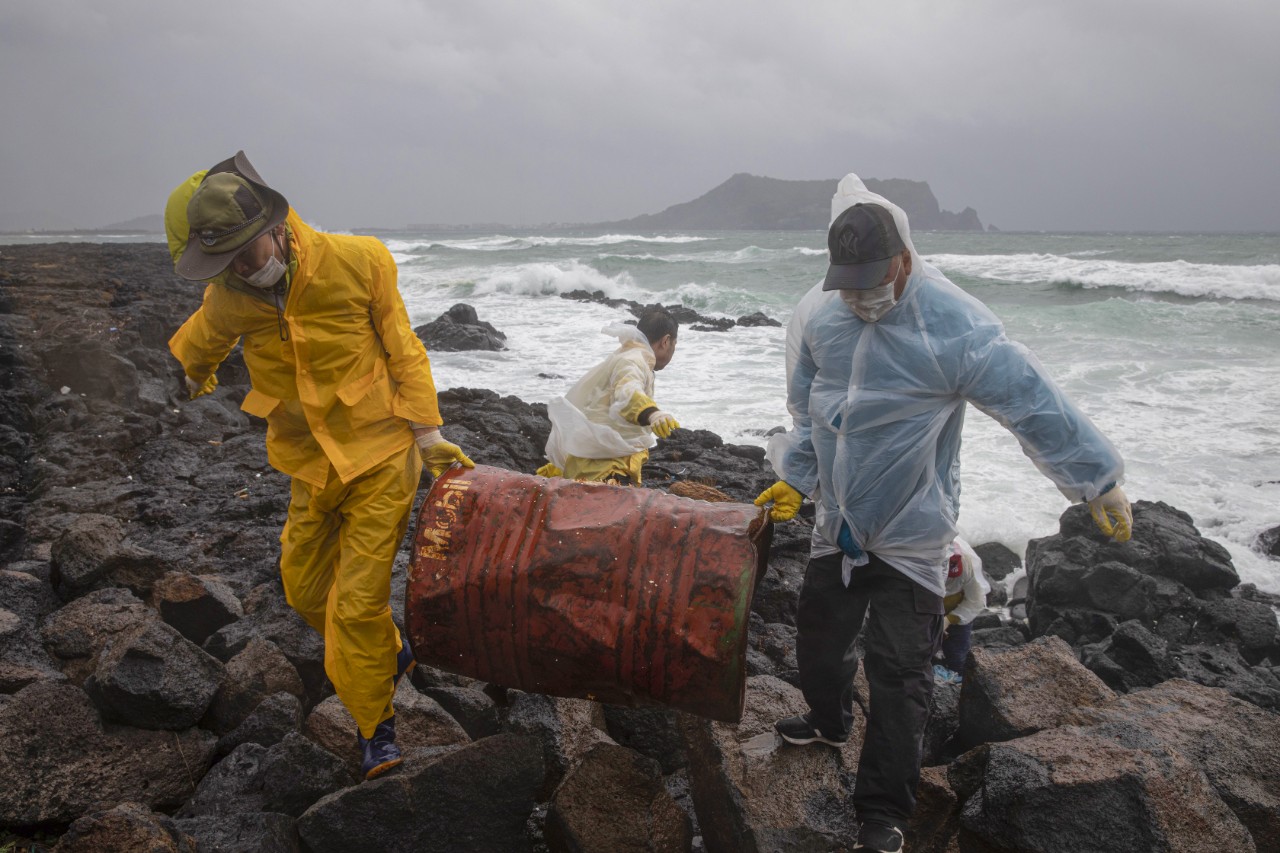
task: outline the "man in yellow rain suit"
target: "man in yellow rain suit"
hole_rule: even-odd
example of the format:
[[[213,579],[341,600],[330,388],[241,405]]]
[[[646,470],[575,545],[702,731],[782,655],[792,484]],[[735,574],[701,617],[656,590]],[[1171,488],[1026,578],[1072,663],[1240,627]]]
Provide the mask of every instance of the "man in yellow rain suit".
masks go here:
[[[574,385],[565,395],[548,402],[548,414],[553,426],[545,449],[549,462],[536,472],[543,476],[562,476],[568,479],[640,485],[642,467],[648,456],[648,448],[654,444],[653,434],[666,439],[679,425],[673,416],[661,410],[653,400],[655,371],[664,369],[675,352],[678,323],[664,308],[647,309],[636,326],[617,323],[605,327],[602,333],[618,337],[621,346]]]
[[[293,215],[284,197],[264,183],[241,152],[176,188],[166,208],[166,226],[177,273],[190,281],[208,281],[202,305],[168,342],[183,369],[193,398],[214,390],[216,369],[240,339],[252,384],[241,408],[267,420],[267,452],[272,466],[293,477],[288,518],[282,534],[281,576],[288,603],[325,638],[325,671],[358,725],[365,778],[371,778],[400,763],[391,702],[397,680],[414,664],[411,652],[403,647],[389,608],[391,566],[406,527],[424,460],[435,476],[455,462],[473,466],[460,448],[442,438],[436,393],[425,348],[412,330],[397,287],[397,268],[387,249],[375,238],[320,234]]]

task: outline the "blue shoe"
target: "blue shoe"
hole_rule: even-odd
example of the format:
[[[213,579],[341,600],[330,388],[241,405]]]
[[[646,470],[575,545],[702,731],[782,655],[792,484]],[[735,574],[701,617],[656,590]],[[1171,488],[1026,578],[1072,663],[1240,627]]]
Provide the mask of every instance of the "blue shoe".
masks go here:
[[[358,742],[363,754],[362,771],[366,780],[375,778],[401,763],[403,759],[400,751],[395,742],[395,717],[393,716],[378,724],[372,737],[368,739],[357,733]]]
[[[393,680],[393,687],[397,686],[402,677],[411,672],[416,665],[416,660],[412,651],[407,644],[403,643],[397,655],[397,670]]]

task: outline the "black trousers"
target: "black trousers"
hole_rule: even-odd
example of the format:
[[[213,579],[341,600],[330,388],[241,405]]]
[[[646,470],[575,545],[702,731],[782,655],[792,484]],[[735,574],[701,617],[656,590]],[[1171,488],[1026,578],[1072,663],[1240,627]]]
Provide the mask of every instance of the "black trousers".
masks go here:
[[[870,688],[868,721],[852,799],[860,821],[877,820],[904,828],[914,809],[920,772],[922,740],[933,690],[932,659],[942,640],[944,612],[942,597],[916,583],[872,554],[868,565],[856,568],[848,589],[841,582],[841,554],[810,559],[800,595],[797,616],[797,652],[801,690],[810,707],[809,722],[827,736],[848,733],[852,727],[853,679],[859,666],[854,644],[864,629],[865,667]]]

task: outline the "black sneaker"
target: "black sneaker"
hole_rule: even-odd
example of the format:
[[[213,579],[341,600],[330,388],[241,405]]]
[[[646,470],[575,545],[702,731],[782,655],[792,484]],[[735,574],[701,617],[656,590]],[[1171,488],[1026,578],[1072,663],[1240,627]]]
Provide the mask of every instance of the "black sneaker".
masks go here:
[[[816,728],[811,725],[807,717],[803,715],[783,719],[775,723],[775,729],[782,738],[789,743],[796,745],[805,745],[816,742],[820,742],[833,746],[840,746],[847,742],[848,735],[829,737],[824,735]]]
[[[852,849],[860,849],[882,853],[900,853],[903,849],[903,833],[896,827],[878,822],[868,821],[860,825],[858,838]]]

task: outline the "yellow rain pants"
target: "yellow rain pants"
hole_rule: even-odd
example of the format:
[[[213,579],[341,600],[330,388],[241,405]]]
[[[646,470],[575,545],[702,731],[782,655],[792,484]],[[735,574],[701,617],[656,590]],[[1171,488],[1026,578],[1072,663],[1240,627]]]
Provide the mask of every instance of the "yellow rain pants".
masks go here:
[[[642,466],[649,456],[648,451],[640,451],[630,456],[607,459],[586,459],[570,455],[566,456],[563,477],[567,479],[590,482],[624,482],[640,486]]]
[[[371,738],[377,725],[394,714],[392,699],[397,654],[401,645],[389,604],[392,565],[405,532],[422,468],[419,449],[413,444],[345,484],[330,467],[328,482],[321,488],[294,477],[286,526],[281,535],[281,574],[287,601],[324,639],[326,672],[344,706],[352,713],[362,735]]]

